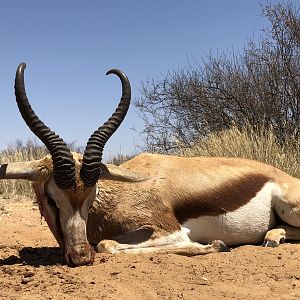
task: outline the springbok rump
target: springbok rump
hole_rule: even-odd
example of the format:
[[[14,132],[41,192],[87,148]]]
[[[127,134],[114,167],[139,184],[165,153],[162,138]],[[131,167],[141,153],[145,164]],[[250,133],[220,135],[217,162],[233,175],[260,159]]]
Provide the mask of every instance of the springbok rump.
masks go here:
[[[22,117],[33,132],[48,148],[50,154],[42,159],[34,161],[4,164],[0,166],[0,179],[26,179],[32,181],[40,210],[63,252],[66,263],[71,266],[85,265],[93,262],[95,251],[113,253],[175,253],[185,255],[195,255],[228,250],[226,245],[257,244],[261,243],[265,246],[275,247],[286,239],[300,240],[300,180],[293,177],[274,167],[255,161],[237,158],[218,158],[206,157],[186,158],[166,155],[142,154],[119,166],[101,163],[103,147],[124,119],[130,103],[131,93],[129,80],[121,71],[114,69],[107,74],[115,74],[120,78],[122,85],[122,97],[114,114],[91,135],[83,155],[70,152],[65,142],[45,125],[32,110],[26,95],[24,83],[24,75],[25,63],[17,68],[15,84],[16,100]]]

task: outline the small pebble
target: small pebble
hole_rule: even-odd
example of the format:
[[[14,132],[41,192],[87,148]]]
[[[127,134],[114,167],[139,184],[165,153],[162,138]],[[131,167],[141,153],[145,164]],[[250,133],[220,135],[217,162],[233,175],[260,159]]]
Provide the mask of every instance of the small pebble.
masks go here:
[[[32,277],[36,274],[34,272],[28,271],[24,273],[24,277],[26,278],[28,277]]]
[[[33,279],[32,277],[24,277],[26,278],[22,278],[21,282],[22,284],[26,284],[34,280]]]

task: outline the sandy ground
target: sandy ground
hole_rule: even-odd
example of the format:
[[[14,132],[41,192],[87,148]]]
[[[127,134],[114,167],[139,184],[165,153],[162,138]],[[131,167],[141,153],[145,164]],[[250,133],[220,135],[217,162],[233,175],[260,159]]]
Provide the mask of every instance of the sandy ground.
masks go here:
[[[246,246],[235,248],[229,253],[218,253],[195,257],[186,257],[175,255],[129,255],[121,254],[115,255],[97,254],[94,265],[74,268],[67,267],[63,264],[60,251],[45,222],[40,216],[38,209],[30,200],[10,199],[0,199],[0,299],[178,299],[300,299],[300,244],[288,244],[282,245],[278,248],[265,248],[257,246]]]

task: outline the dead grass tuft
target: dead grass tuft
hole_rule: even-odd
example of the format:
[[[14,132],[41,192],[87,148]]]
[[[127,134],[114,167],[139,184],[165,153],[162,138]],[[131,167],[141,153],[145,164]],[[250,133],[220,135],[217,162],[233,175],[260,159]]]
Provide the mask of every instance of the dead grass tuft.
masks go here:
[[[180,145],[178,154],[184,156],[209,156],[240,157],[257,160],[274,166],[296,177],[300,177],[299,158],[300,141],[293,136],[287,138],[283,144],[280,144],[274,133],[273,128],[266,128],[262,127],[258,128],[254,128],[251,126],[247,126],[241,130],[236,127],[211,134],[195,143],[193,147],[188,148],[183,145]]]
[[[34,141],[28,141],[24,146],[22,142],[18,141],[13,144],[9,145],[8,148],[0,152],[0,164],[16,162],[28,161],[42,158],[44,156],[48,153],[45,147],[39,145]],[[31,185],[31,183],[26,180],[0,180],[0,196],[4,198],[11,198],[17,195],[20,196],[32,197],[34,194]]]

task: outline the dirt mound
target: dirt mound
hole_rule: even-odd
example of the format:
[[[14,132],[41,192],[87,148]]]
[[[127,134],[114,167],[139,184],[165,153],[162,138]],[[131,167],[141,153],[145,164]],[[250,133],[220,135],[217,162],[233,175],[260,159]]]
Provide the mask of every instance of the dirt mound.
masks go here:
[[[24,199],[7,200],[1,198],[0,203],[0,299],[155,299],[300,299],[300,245],[294,244],[286,244],[276,248],[266,248],[255,246],[245,246],[233,249],[230,253],[218,253],[195,257],[186,257],[175,255],[129,255],[121,254],[115,255],[97,254],[94,265],[74,268],[63,265],[61,253],[45,222],[41,219],[38,209],[31,201]]]

